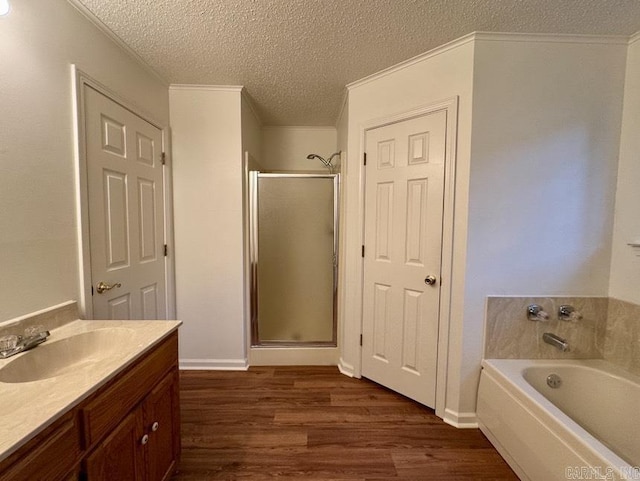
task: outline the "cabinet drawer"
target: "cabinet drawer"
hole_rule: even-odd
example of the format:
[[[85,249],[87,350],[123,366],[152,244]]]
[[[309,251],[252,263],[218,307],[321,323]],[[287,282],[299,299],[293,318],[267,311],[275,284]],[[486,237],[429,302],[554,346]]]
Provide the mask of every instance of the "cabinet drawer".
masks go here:
[[[76,414],[71,412],[55,423],[7,459],[7,463],[15,462],[4,472],[0,467],[0,478],[4,481],[51,481],[66,480],[81,457],[80,432]]]
[[[171,368],[177,365],[178,342],[177,333],[174,333],[149,354],[138,362],[122,376],[117,378],[100,391],[80,409],[83,422],[85,447],[89,448],[117,426],[124,417],[131,411],[162,378]]]

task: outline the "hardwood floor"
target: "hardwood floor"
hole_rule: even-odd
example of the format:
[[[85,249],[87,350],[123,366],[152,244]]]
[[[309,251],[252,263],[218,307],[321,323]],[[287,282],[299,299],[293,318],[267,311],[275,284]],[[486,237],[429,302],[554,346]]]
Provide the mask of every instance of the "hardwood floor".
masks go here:
[[[435,480],[514,480],[518,479],[479,430],[460,430],[447,425],[434,415],[433,411],[369,381],[353,379],[341,375],[335,367],[255,367],[246,372],[181,371],[182,454],[178,472],[171,481],[242,480],[268,480],[272,479],[328,481]]]

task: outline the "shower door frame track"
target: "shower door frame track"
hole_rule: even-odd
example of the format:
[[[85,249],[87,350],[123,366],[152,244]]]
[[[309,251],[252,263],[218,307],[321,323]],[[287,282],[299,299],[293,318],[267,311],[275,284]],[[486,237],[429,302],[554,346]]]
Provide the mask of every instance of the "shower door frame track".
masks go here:
[[[338,256],[339,234],[339,200],[340,174],[282,173],[269,173],[257,171],[249,171],[249,231],[250,279],[250,305],[251,347],[311,347],[337,347],[337,305],[338,283]],[[333,179],[333,219],[334,223],[333,230],[333,312],[332,341],[313,341],[307,342],[285,341],[260,341],[258,327],[258,196],[258,178],[324,178]]]

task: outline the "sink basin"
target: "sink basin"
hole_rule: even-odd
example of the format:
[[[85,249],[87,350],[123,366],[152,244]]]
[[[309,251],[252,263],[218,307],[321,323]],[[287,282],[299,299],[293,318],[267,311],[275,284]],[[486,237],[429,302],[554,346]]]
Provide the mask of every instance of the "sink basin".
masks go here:
[[[0,382],[9,383],[19,383],[36,381],[64,375],[69,373],[88,368],[114,355],[121,349],[121,345],[131,339],[133,329],[121,327],[115,327],[88,331],[55,341],[48,341],[10,361],[0,369]]]

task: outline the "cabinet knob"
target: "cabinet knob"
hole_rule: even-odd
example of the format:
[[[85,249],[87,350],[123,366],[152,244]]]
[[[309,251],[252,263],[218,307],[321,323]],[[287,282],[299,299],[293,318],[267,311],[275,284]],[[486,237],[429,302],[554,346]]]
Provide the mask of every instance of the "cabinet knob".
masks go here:
[[[142,445],[146,445],[148,443],[149,439],[149,438],[148,434],[146,434],[142,436],[141,441],[140,441]]]
[[[159,423],[157,421],[153,423],[151,428],[153,432],[157,431],[159,427]]]

